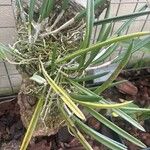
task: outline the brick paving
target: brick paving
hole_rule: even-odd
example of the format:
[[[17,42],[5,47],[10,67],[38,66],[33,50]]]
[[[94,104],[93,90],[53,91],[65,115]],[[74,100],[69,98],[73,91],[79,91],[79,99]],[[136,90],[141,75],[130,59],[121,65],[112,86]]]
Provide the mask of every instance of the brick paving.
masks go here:
[[[11,0],[0,0],[0,43],[2,43],[6,45],[11,44],[13,44],[16,38],[16,32],[14,16],[13,9],[11,4]],[[18,73],[14,65],[11,65],[2,61],[0,61],[0,96],[3,95],[7,95],[12,94],[18,91],[18,90],[20,86],[21,81],[21,77]]]

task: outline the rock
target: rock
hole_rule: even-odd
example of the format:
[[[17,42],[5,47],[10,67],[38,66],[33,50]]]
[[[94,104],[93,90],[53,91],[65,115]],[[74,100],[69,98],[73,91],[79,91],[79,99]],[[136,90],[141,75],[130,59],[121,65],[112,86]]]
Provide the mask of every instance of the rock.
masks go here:
[[[134,84],[129,81],[126,81],[126,82],[116,85],[116,88],[122,93],[127,94],[132,96],[137,95],[138,91],[138,88],[134,85],[132,85]]]

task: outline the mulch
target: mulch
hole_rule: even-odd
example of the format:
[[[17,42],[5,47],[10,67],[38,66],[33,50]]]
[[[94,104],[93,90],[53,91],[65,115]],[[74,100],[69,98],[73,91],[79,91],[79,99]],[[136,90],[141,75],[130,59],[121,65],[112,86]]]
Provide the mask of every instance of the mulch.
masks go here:
[[[108,90],[103,93],[104,97],[109,98],[115,101],[121,101],[121,99],[134,100],[134,103],[141,107],[146,107],[150,106],[150,70],[146,69],[139,71],[129,71],[131,72],[124,71],[121,73],[117,80],[127,79],[128,81],[122,84],[112,88]],[[26,130],[23,125],[20,118],[19,107],[17,103],[17,99],[10,99],[0,104],[0,150],[18,150]],[[54,135],[47,137],[37,137],[32,139],[28,148],[28,150],[84,150],[81,144],[69,133],[67,127],[63,127],[56,135]],[[132,126],[128,123],[119,118],[113,120],[113,121],[128,132],[138,138],[148,146],[150,147],[150,119],[140,122],[146,128],[146,132],[140,131]],[[95,119],[91,117],[88,119],[87,124],[99,132],[103,133],[111,137],[104,127]],[[105,150],[106,147],[94,141],[87,137],[86,137],[90,144],[93,146],[94,150]],[[128,146],[129,150],[140,150],[139,148],[127,141],[123,140],[124,143]]]

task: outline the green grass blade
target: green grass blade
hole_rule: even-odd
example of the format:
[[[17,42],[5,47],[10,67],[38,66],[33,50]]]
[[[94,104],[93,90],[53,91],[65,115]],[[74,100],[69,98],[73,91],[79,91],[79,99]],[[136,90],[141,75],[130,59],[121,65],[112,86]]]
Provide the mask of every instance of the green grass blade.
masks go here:
[[[78,88],[86,93],[88,93],[89,97],[83,95],[79,95],[71,94],[71,97],[74,98],[73,100],[78,103],[82,105],[87,106],[94,108],[99,108],[103,109],[110,108],[115,108],[124,107],[124,106],[129,104],[133,102],[131,101],[126,102],[122,103],[114,104],[110,105],[109,103],[107,106],[107,103],[101,103],[101,100],[103,100],[103,98],[94,94],[91,92],[93,94],[89,95],[89,90],[84,88],[84,89],[77,83],[73,82],[75,81],[69,81]],[[86,99],[87,97],[87,101]],[[91,97],[91,101],[90,99]]]
[[[93,27],[94,17],[94,0],[87,0],[87,4],[86,15],[86,32],[83,42],[82,41],[81,46],[80,48],[82,49],[87,48],[90,44],[90,42],[92,34]],[[79,59],[79,69],[83,66],[85,61],[86,56],[86,52],[85,54],[81,55]]]
[[[76,132],[78,139],[80,139],[81,144],[83,145],[86,150],[93,150],[93,148],[91,146],[86,140],[79,130],[77,130],[77,134]]]
[[[113,38],[110,39],[103,42],[100,42],[89,47],[84,49],[76,50],[78,51],[71,53],[73,54],[68,54],[68,55],[62,58],[57,59],[56,62],[57,63],[61,63],[74,58],[81,55],[91,51],[95,51],[99,48],[102,48],[104,46],[111,45],[109,44],[116,43],[132,39],[136,37],[138,37],[148,35],[150,34],[150,32],[137,32],[139,33],[134,33],[130,34],[117,37]]]
[[[103,24],[99,33],[99,35],[97,39],[97,42],[101,42],[106,40],[110,32],[111,31],[108,31],[110,26],[106,27],[108,26],[105,24]],[[91,63],[93,60],[97,55],[100,50],[101,49],[97,49],[97,51],[93,52],[90,53],[90,58],[89,58],[84,66],[84,69],[88,67]],[[108,18],[110,13],[110,4],[107,9],[105,14],[105,18]]]
[[[19,60],[23,60],[24,58],[20,55],[21,54],[17,52],[16,54],[16,51],[18,50],[10,48],[0,43],[0,50],[1,56],[4,60],[5,59],[10,56],[15,57]]]
[[[112,83],[109,87],[109,88],[112,87],[113,87],[120,84],[127,82],[127,80],[120,80],[122,81],[117,81]],[[98,85],[93,87],[88,87],[89,90],[94,91],[98,88]]]
[[[32,40],[32,24],[34,13],[34,9],[36,1],[37,0],[30,0],[29,11],[28,15],[29,13],[29,20],[28,31],[28,35],[29,37],[28,36],[29,42],[30,44]]]
[[[43,97],[42,97],[39,99],[34,112],[32,116],[32,118],[29,125],[24,138],[20,148],[20,150],[26,150],[29,143],[32,137],[34,131],[38,122],[40,115],[41,112],[43,107],[43,104],[44,100],[43,102]]]
[[[129,59],[131,55],[131,53],[133,46],[133,42],[132,42],[126,52],[123,58],[120,63],[116,69],[109,78],[109,79],[96,89],[95,92],[95,93],[99,94],[97,93],[102,93],[105,89],[109,87],[111,83],[115,80],[121,71],[128,62]]]
[[[77,78],[73,79],[74,81],[78,82],[82,82],[85,81],[83,82],[93,80],[104,76],[108,74],[110,72],[103,72],[105,73],[101,73],[94,75],[87,75],[84,77]]]
[[[148,11],[138,12],[136,12],[131,14],[119,16],[114,17],[105,19],[99,21],[95,21],[94,24],[94,25],[98,25],[106,23],[115,22],[117,21],[129,19],[137,17],[146,15],[150,14],[150,10],[146,10]]]
[[[98,120],[106,126],[111,129],[115,132],[123,137],[129,141],[142,148],[146,148],[146,145],[144,144],[140,141],[125,131],[116,125],[100,114],[94,110],[90,108],[87,108],[87,111]]]
[[[109,138],[103,135],[89,127],[78,119],[79,118],[74,117],[74,119],[78,126],[87,134],[91,136],[91,137],[104,145],[113,150],[127,150],[127,149],[124,145],[112,140],[112,139]]]

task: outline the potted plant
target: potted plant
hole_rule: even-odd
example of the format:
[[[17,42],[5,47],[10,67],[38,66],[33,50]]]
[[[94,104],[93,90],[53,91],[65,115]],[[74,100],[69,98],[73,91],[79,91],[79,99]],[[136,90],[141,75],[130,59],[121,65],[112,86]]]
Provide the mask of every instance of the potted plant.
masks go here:
[[[124,138],[143,148],[147,146],[106,118],[104,114],[99,113],[100,109],[105,109],[107,114],[114,114],[123,118],[134,126],[143,131],[145,131],[143,127],[131,117],[122,110],[127,109],[132,109],[127,106],[133,101],[126,101],[122,103],[115,103],[102,98],[101,93],[112,85],[117,76],[127,63],[131,55],[134,51],[139,49],[145,44],[150,41],[148,37],[141,39],[141,45],[135,44],[133,39],[150,34],[150,32],[141,32],[125,35],[123,34],[125,30],[132,22],[136,17],[150,13],[146,9],[146,5],[142,7],[139,11],[129,15],[114,17],[113,18],[109,17],[110,13],[109,1],[103,0],[87,0],[87,7],[85,8],[79,6],[76,1],[62,0],[50,0],[42,1],[30,0],[28,4],[26,1],[17,0],[17,20],[18,40],[13,46],[7,47],[1,44],[0,47],[0,56],[5,60],[13,64],[16,64],[18,69],[22,76],[23,80],[20,92],[18,95],[18,102],[20,106],[20,110],[23,123],[27,130],[26,134],[23,140],[20,150],[26,150],[32,136],[48,135],[55,134],[61,126],[67,126],[75,137],[80,141],[85,149],[92,149],[91,145],[88,143],[83,134],[84,133],[111,149],[122,150],[127,149],[126,146],[107,137],[89,127],[84,123],[89,114]],[[89,75],[88,72],[114,62],[119,62],[119,64],[108,79],[101,85],[97,86],[94,90],[87,88],[85,82],[105,75],[108,73]],[[131,41],[125,52],[113,60],[102,65],[101,63],[117,49],[124,41]],[[118,30],[115,34],[111,36],[110,33],[113,22],[124,19],[128,19]],[[102,25],[96,42],[92,45],[91,42],[92,32],[95,25]],[[95,17],[106,9],[105,19],[95,21]],[[138,111],[142,109],[132,107]],[[145,112],[150,110],[144,109]],[[100,11],[96,11],[98,7]]]

